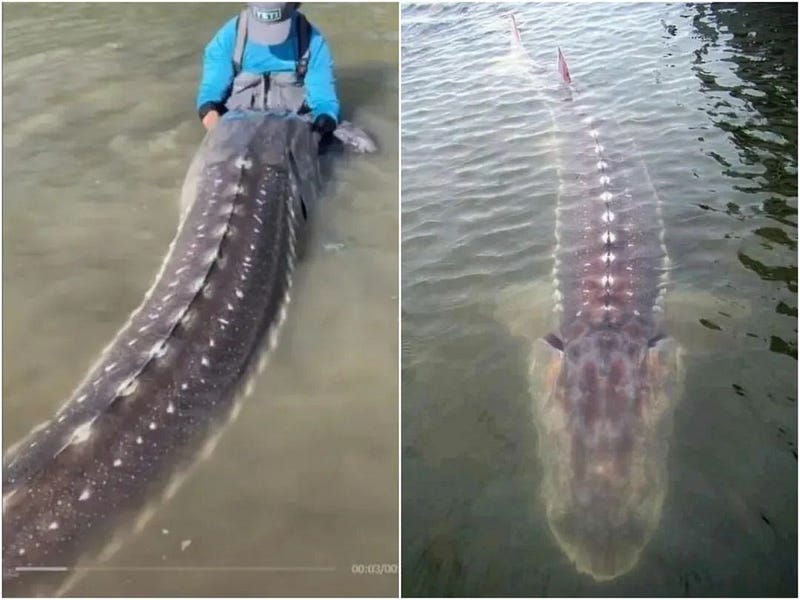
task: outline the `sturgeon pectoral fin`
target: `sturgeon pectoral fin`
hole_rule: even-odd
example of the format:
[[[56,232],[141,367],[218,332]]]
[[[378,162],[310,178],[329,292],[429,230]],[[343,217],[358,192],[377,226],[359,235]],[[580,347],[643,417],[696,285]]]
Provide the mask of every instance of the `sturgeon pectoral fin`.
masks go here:
[[[551,332],[557,325],[554,310],[554,287],[550,281],[541,281],[530,284],[509,286],[498,293],[495,313],[495,317],[508,328],[509,332],[516,337],[522,337],[532,341],[542,337]]]
[[[745,300],[717,296],[705,291],[685,290],[675,290],[668,293],[664,301],[665,327],[688,353],[694,354],[711,352],[729,344],[729,337],[726,333],[737,329],[749,318],[751,311],[750,303]]]

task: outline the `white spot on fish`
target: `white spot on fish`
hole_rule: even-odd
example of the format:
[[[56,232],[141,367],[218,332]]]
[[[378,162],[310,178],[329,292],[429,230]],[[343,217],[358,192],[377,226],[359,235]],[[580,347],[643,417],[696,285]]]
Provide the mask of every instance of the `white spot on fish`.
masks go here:
[[[53,521],[49,524],[48,529],[50,530],[54,530],[58,529],[59,525],[57,521]]]
[[[233,421],[237,418],[241,411],[242,407],[242,401],[238,402],[233,406],[229,420],[232,422]]]
[[[103,562],[107,560],[117,552],[122,546],[122,539],[115,539],[106,546],[100,554],[97,559],[98,562]]]
[[[606,168],[607,170],[608,164],[604,161],[599,161],[598,160],[597,165],[598,170],[604,171]]]
[[[113,461],[113,466],[116,467],[122,466],[121,465],[122,463],[121,459],[118,458]]]
[[[613,221],[615,216],[613,212],[609,211],[605,211],[602,215],[602,217],[601,217],[603,221],[608,223]]]
[[[608,175],[604,175],[600,177],[600,182],[602,185],[606,185],[610,184],[610,177],[606,176]]]
[[[195,313],[193,310],[187,310],[180,319],[180,325],[184,328],[188,328],[194,319]]]
[[[91,431],[93,420],[86,422],[79,426],[74,430],[70,439],[70,444],[79,444],[84,442],[89,439]]]
[[[143,442],[143,438],[141,436],[137,436],[136,441],[137,444],[141,445]]]
[[[203,356],[201,359],[201,364],[204,366],[208,367],[210,364],[209,360],[207,356]]]
[[[167,406],[166,411],[169,414],[171,414],[175,412],[175,408],[173,403],[171,402],[169,402]]]
[[[20,555],[24,555],[26,551],[25,548],[21,548],[18,550],[18,554]]]
[[[255,220],[256,220],[262,225],[263,225],[263,221],[258,215],[254,214],[253,216]]]
[[[604,286],[608,287],[612,286],[614,282],[614,278],[611,276],[605,275],[601,278],[601,282]]]
[[[640,316],[641,313],[637,310],[635,310],[633,311],[636,316]]]
[[[236,296],[241,299],[244,297],[244,293],[238,288],[236,288],[235,293]]]
[[[233,311],[234,310],[234,306],[230,303],[227,303],[227,308],[229,311]]]
[[[143,530],[145,526],[152,518],[155,514],[155,508],[152,506],[148,506],[142,513],[138,518],[134,527],[134,532],[139,532]]]
[[[183,540],[181,543],[181,551],[185,551],[186,547],[187,549],[191,543],[191,539],[186,539],[188,540]]]
[[[277,344],[278,338],[278,327],[273,327],[269,333],[269,346],[270,350],[274,348]]]
[[[594,129],[596,130],[592,130],[588,133],[594,138],[598,138],[599,134],[598,130]]]
[[[237,194],[243,194],[244,192],[244,187],[240,185],[237,184],[232,186],[229,190],[229,193],[236,195]]]
[[[126,396],[130,395],[137,389],[139,384],[137,379],[133,379],[128,382],[123,383],[118,389],[118,394],[121,396]]]
[[[87,394],[84,394],[82,395],[76,399],[76,401],[77,403],[81,403],[87,398]]]
[[[607,244],[609,243],[613,243],[614,242],[616,238],[614,234],[610,232],[606,232],[602,234],[602,241]]]
[[[601,192],[600,198],[602,201],[607,202],[611,201],[613,198],[613,194],[607,191],[606,191],[602,193]]]
[[[205,460],[209,458],[218,444],[221,438],[221,434],[219,433],[211,438],[205,445],[199,454],[201,460]]]
[[[161,301],[165,303],[167,302],[172,298],[174,294],[173,293],[169,293],[163,296]]]
[[[155,359],[162,358],[166,354],[168,349],[168,345],[165,340],[154,345],[151,350],[150,355],[150,359]]]
[[[217,319],[220,323],[224,325],[228,325],[229,323],[229,321],[225,320],[226,319],[220,317],[220,318]]]
[[[63,415],[59,417],[57,421],[58,423],[62,423],[65,419],[66,421],[66,415]]]
[[[211,347],[215,347],[215,340],[212,338],[210,338],[209,342],[209,346]]]
[[[188,475],[188,472],[183,472],[172,479],[164,493],[163,497],[167,500],[171,499],[175,494],[182,484]],[[170,532],[166,529],[162,531],[165,535]]]
[[[80,501],[84,501],[91,497],[91,490],[88,486],[87,488],[84,488],[80,495],[78,499]]]
[[[155,430],[157,427],[156,423],[153,421],[152,420],[149,424],[149,429],[151,430]]]
[[[116,365],[116,362],[112,362],[111,364],[107,365],[104,369],[105,372],[107,373],[114,369]]]
[[[142,333],[147,330],[150,326],[150,324],[148,323],[138,329],[138,333]]]
[[[181,389],[184,390],[188,389],[188,384],[184,382],[184,383],[181,384]]]

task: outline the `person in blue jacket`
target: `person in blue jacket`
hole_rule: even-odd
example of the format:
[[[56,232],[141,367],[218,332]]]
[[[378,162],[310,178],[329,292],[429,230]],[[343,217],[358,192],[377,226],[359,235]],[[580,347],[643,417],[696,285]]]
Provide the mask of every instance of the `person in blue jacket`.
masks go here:
[[[337,127],[339,115],[339,102],[336,91],[333,60],[328,46],[322,35],[298,9],[300,3],[249,3],[241,13],[224,24],[205,48],[202,72],[196,102],[199,115],[205,128],[210,130],[227,110],[240,109],[289,111],[301,114],[310,113],[314,129],[324,136],[333,132]]]

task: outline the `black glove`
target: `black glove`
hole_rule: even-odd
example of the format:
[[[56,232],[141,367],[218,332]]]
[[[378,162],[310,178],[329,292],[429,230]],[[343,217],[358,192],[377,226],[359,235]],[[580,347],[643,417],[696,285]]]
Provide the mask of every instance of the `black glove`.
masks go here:
[[[198,108],[198,114],[201,120],[212,110],[217,111],[221,117],[227,110],[223,102],[218,102],[210,101],[205,103]]]
[[[316,117],[311,128],[323,136],[333,133],[337,126],[336,121],[330,116],[323,113]]]

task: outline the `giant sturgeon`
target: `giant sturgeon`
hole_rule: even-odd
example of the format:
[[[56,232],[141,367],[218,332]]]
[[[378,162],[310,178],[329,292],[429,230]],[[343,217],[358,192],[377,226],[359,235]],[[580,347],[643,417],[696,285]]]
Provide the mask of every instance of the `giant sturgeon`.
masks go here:
[[[192,201],[183,212],[181,224],[159,274],[144,300],[103,353],[82,384],[52,420],[41,424],[5,454],[3,468],[3,595],[61,594],[72,580],[62,572],[42,573],[42,568],[73,568],[81,558],[102,560],[118,549],[122,532],[141,529],[152,514],[155,502],[174,493],[187,468],[212,451],[223,425],[235,417],[252,375],[274,346],[289,303],[293,271],[319,185],[316,137],[305,120],[259,113],[228,113],[208,136],[198,152],[183,191]]]
[[[667,484],[666,466],[673,408],[681,390],[681,347],[669,336],[663,316],[669,261],[664,243],[660,202],[643,162],[614,121],[599,118],[577,100],[566,63],[559,48],[560,91],[549,102],[557,140],[559,186],[557,199],[553,283],[546,292],[517,288],[507,292],[499,313],[514,332],[532,339],[529,372],[542,473],[541,491],[549,527],[561,548],[578,570],[601,581],[617,577],[632,569],[658,525]],[[524,73],[538,75],[542,72],[522,48],[520,33],[512,16],[512,47],[514,60],[524,60]]]

